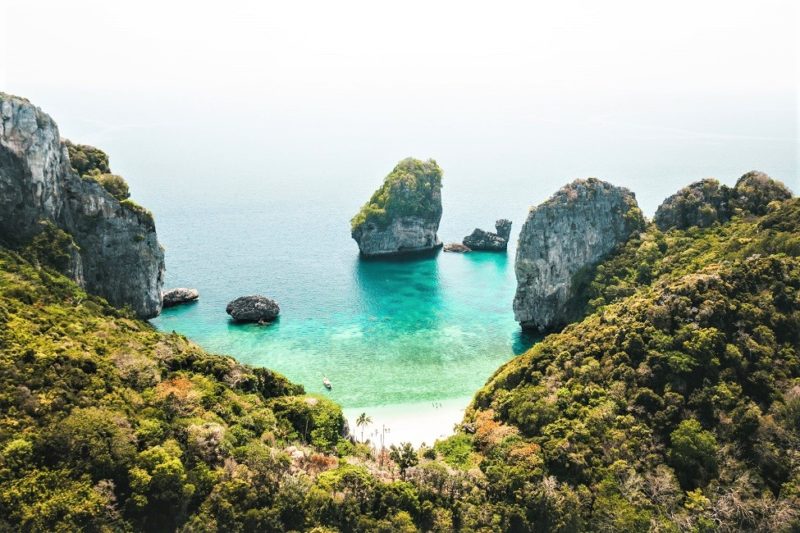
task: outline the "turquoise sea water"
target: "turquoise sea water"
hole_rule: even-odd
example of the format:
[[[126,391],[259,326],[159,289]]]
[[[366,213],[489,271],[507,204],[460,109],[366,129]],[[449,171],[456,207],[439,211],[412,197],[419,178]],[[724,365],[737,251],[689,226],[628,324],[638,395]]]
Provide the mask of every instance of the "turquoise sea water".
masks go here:
[[[335,194],[328,196],[328,205],[315,205],[317,216],[311,216],[287,197],[272,199],[258,195],[183,207],[177,206],[158,217],[159,233],[167,248],[168,274],[166,284],[197,287],[202,294],[198,303],[169,309],[152,322],[160,329],[180,331],[209,350],[233,355],[242,362],[272,368],[305,385],[308,391],[328,394],[345,407],[364,407],[440,401],[471,396],[501,364],[532,344],[514,322],[511,306],[514,291],[513,252],[501,253],[439,254],[433,257],[395,261],[362,260],[348,230],[348,202],[337,202]],[[281,305],[281,317],[271,325],[235,324],[225,314],[226,303],[237,296],[256,292],[275,298]],[[333,392],[323,391],[323,375],[334,383]],[[473,229],[465,219],[460,224],[464,235]],[[491,218],[482,217],[480,226],[491,227]]]
[[[394,145],[365,143],[339,150],[324,143],[298,143],[294,168],[276,162],[290,160],[295,152],[279,155],[270,138],[243,135],[227,121],[213,122],[213,133],[203,121],[165,126],[159,130],[125,130],[106,148],[115,155],[111,166],[129,179],[134,199],[154,212],[160,241],[166,246],[166,287],[195,287],[201,292],[199,303],[167,310],[152,323],[164,331],[179,331],[209,350],[230,355],[244,362],[276,369],[313,392],[329,394],[349,412],[402,406],[464,405],[501,364],[532,345],[515,324],[511,305],[515,288],[513,257],[518,233],[529,207],[545,200],[562,185],[578,177],[595,176],[632,189],[648,217],[665,197],[696,179],[714,175],[731,186],[745,171],[761,168],[798,191],[795,137],[698,136],[671,130],[646,135],[638,128],[601,124],[592,130],[577,128],[539,138],[495,134],[505,142],[471,144],[468,133],[453,131],[463,142],[444,137]],[[443,215],[439,235],[443,242],[459,241],[475,227],[491,229],[496,218],[510,218],[513,222],[509,254],[447,254],[413,261],[379,262],[361,260],[349,230],[349,220],[398,160],[408,156],[435,156],[444,170]],[[282,309],[279,321],[269,326],[232,324],[224,310],[228,301],[245,294],[261,294],[277,299]],[[332,379],[333,392],[323,391],[322,376]],[[724,119],[712,129],[725,130]],[[266,127],[267,121],[247,127]]]

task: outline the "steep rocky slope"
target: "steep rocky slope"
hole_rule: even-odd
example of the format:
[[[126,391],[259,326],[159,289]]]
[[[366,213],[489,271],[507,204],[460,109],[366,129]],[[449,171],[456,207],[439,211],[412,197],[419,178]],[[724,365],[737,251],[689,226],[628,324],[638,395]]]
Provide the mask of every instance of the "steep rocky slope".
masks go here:
[[[434,160],[423,161],[409,158],[400,161],[351,222],[352,238],[357,241],[361,255],[369,257],[430,252],[441,247],[437,233],[442,214],[441,191],[442,171]]]
[[[129,306],[141,317],[148,318],[157,315],[161,308],[161,289],[164,267],[163,251],[158,242],[152,215],[128,199],[115,197],[121,181],[110,179],[103,186],[107,164],[94,175],[87,174],[82,177],[71,166],[67,147],[60,137],[58,127],[50,117],[24,99],[0,93],[0,240],[14,247],[21,247],[29,243],[50,224],[65,232],[74,242],[63,241],[70,259],[63,265],[63,271],[92,293],[102,296],[116,306]],[[91,171],[93,160],[87,159],[78,165]]]
[[[518,530],[692,531],[793,531],[800,527],[800,366],[800,200],[794,199],[763,206],[766,216],[739,215],[724,224],[704,229],[696,227],[663,233],[653,224],[599,264],[589,285],[592,314],[545,339],[528,352],[503,366],[476,396],[461,435],[480,456],[480,469],[487,475],[491,500],[516,509]]]
[[[547,201],[531,210],[520,232],[515,267],[518,286],[513,304],[516,320],[526,329],[545,331],[560,327],[577,318],[578,310],[581,304],[576,297],[577,276],[594,265],[632,235],[644,228],[644,219],[637,205],[634,194],[627,190],[593,178],[577,180],[561,189]]]
[[[88,294],[54,270],[26,261],[21,255],[0,247],[0,531],[315,531],[404,532],[496,529],[495,514],[486,512],[481,473],[457,470],[459,450],[429,448],[421,455],[411,447],[379,453],[368,446],[348,440],[342,410],[323,396],[305,395],[303,389],[270,370],[239,364],[233,358],[209,354],[180,335],[161,333],[132,315]]]
[[[175,530],[203,505],[213,506],[228,491],[237,490],[237,498],[251,498],[248,505],[273,506],[278,488],[272,481],[292,475],[290,469],[315,459],[324,470],[336,465],[336,459],[324,455],[336,446],[345,427],[340,408],[322,398],[303,396],[303,388],[268,370],[242,366],[229,357],[210,355],[181,336],[158,333],[153,327],[87,293],[57,272],[30,264],[19,255],[0,247],[0,530],[52,531]],[[281,517],[253,517],[249,524],[272,530]],[[284,449],[295,443],[295,458]]]
[[[309,395],[277,374],[205,352],[177,334],[168,335],[90,295],[40,261],[0,248],[0,530],[287,531],[792,531],[800,526],[800,273],[800,200],[768,203],[765,216],[739,215],[712,227],[662,232],[652,224],[599,262],[588,279],[589,315],[501,367],[477,395],[456,436],[419,451],[403,447],[381,455],[341,437],[345,425],[338,406]],[[22,252],[36,258],[62,246],[63,234],[51,226]]]

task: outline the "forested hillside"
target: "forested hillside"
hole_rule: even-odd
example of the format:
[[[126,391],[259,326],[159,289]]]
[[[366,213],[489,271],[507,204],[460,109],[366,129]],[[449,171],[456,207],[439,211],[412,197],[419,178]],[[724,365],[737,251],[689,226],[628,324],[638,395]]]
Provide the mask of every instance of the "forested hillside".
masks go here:
[[[304,395],[302,389],[269,370],[251,368],[226,357],[210,355],[178,334],[166,334],[86,293],[47,265],[59,263],[59,249],[71,244],[56,232],[46,232],[26,250],[0,252],[0,530],[373,531],[546,531],[557,530],[672,531],[797,530],[800,523],[800,201],[773,202],[765,216],[739,214],[723,224],[662,232],[652,225],[584,277],[588,315],[502,367],[479,393],[455,437],[418,451],[408,447],[381,454],[343,437],[344,421],[339,408],[325,399]]]
[[[468,425],[474,446],[483,458],[479,468],[487,475],[490,500],[510,505],[518,515],[509,522],[525,529],[672,530],[791,530],[799,527],[798,510],[800,498],[800,200],[770,204],[770,212],[761,219],[742,215],[723,225],[661,232],[654,225],[593,271],[586,285],[590,298],[588,318],[544,339],[527,353],[504,366],[476,396]]]

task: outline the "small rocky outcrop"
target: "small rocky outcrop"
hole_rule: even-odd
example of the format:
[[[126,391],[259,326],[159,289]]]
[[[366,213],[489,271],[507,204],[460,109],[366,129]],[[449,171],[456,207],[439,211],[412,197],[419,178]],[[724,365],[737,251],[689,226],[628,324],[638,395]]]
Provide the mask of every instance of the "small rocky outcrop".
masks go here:
[[[399,162],[371,198],[351,220],[351,236],[357,242],[362,257],[373,257],[426,253],[436,250],[442,246],[437,233],[442,214],[441,191],[442,170],[434,160],[421,161],[410,157]]]
[[[511,229],[511,221],[504,219],[500,219],[495,222],[496,233],[488,232],[478,228],[475,229],[472,234],[463,239],[463,244],[472,250],[489,251],[506,251]]]
[[[505,219],[498,219],[495,224],[496,234],[501,238],[507,241],[510,239],[510,235],[512,224],[511,220]]]
[[[791,191],[782,183],[761,172],[751,171],[740,177],[733,189],[712,178],[705,179],[691,184],[666,199],[658,208],[654,217],[655,225],[663,231],[675,228],[683,230],[692,227],[709,227],[716,223],[724,223],[737,213],[750,214],[759,216],[766,214],[770,202],[786,200],[792,196]]]
[[[444,245],[443,250],[444,252],[461,253],[467,253],[471,251],[469,247],[461,243],[449,243]]]
[[[765,173],[757,171],[750,171],[738,179],[734,189],[734,196],[731,202],[732,208],[757,216],[765,215],[769,209],[769,204],[774,201],[783,201],[792,197],[792,193],[782,182],[773,179]]]
[[[716,222],[723,222],[730,217],[730,202],[732,194],[732,190],[715,179],[709,178],[690,184],[665,200],[658,208],[654,217],[654,222],[659,229],[664,230],[671,228],[685,229],[692,226],[707,227],[712,225]]]
[[[175,288],[163,292],[162,296],[163,306],[165,308],[197,301],[199,297],[199,293],[197,289],[189,288]]]
[[[116,307],[130,306],[141,318],[152,318],[160,312],[164,262],[163,250],[158,242],[152,215],[145,209],[127,199],[115,197],[102,183],[107,183],[117,195],[123,194],[119,177],[100,177],[109,172],[107,156],[97,149],[79,145],[68,145],[61,138],[56,123],[46,114],[25,99],[0,93],[0,241],[14,248],[26,247],[50,224],[66,233],[74,242],[74,249],[66,251],[73,259],[61,270],[89,292],[103,297]],[[69,153],[76,147],[76,165],[88,173],[82,177],[71,163]],[[81,160],[78,153],[89,156]]]
[[[258,295],[253,295],[249,296],[242,296],[227,304],[226,311],[235,321],[242,322],[256,322],[263,323],[270,322],[276,319],[280,311],[278,303],[270,298]]]
[[[561,189],[547,201],[531,210],[520,232],[515,268],[518,285],[513,304],[516,319],[523,328],[539,331],[553,330],[569,322],[579,311],[580,298],[572,290],[578,274],[595,265],[633,234],[644,229],[645,221],[632,192],[594,178],[577,180]]]

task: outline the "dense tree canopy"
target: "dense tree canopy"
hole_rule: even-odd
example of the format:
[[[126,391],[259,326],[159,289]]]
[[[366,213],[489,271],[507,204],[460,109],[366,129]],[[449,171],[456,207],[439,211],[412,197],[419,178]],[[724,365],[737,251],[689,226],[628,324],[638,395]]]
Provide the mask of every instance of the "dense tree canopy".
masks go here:
[[[764,218],[736,218],[723,225],[662,233],[653,226],[597,268],[590,289],[589,316],[536,345],[531,351],[503,366],[477,396],[465,427],[472,433],[476,449],[484,456],[479,468],[489,477],[493,499],[518,506],[528,529],[552,521],[552,511],[541,498],[530,496],[549,480],[553,487],[550,499],[578,502],[570,521],[603,529],[693,528],[763,530],[798,527],[800,460],[796,452],[800,433],[794,414],[800,383],[800,203],[797,199],[774,205]]]
[[[90,145],[76,144],[66,140],[65,143],[72,168],[80,177],[110,173],[109,160],[108,155],[103,151]]]
[[[800,523],[800,200],[771,201],[761,217],[742,212],[727,222],[662,232],[652,224],[591,271],[582,273],[587,296],[585,317],[503,366],[478,393],[456,435],[418,451],[409,446],[380,451],[342,436],[345,426],[340,408],[324,398],[312,396],[276,373],[207,353],[178,334],[165,334],[86,293],[56,271],[73,246],[68,235],[47,229],[19,254],[0,248],[0,530],[369,531],[674,531],[797,530]]]
[[[412,158],[406,158],[398,163],[379,188],[375,191],[370,199],[351,220],[351,226],[353,230],[368,222],[381,226],[387,225],[392,218],[400,216],[414,216],[426,218],[437,218],[441,216],[441,201],[435,201],[433,196],[440,193],[442,182],[442,170],[432,158],[425,161]]]
[[[101,150],[90,145],[74,144],[66,139],[65,143],[72,168],[82,179],[96,181],[114,197],[120,201],[130,198],[129,186],[123,177],[111,173],[108,155]]]

